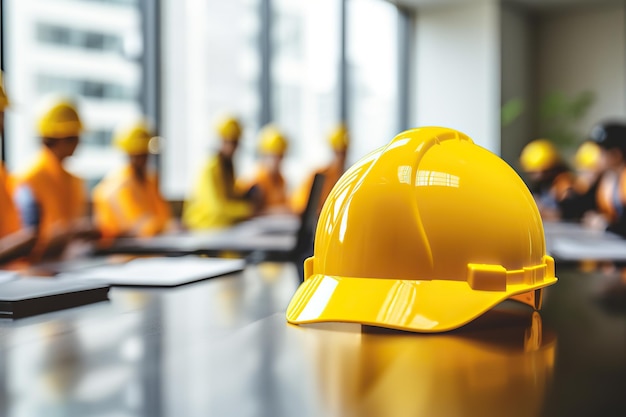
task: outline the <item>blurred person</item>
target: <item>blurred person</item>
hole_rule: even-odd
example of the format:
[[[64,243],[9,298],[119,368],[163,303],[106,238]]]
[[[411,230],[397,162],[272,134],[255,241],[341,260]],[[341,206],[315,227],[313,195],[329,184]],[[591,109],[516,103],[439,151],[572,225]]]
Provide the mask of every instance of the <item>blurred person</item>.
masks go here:
[[[584,219],[585,225],[593,229],[610,231],[626,237],[626,215],[625,211],[626,199],[626,124],[621,122],[605,122],[593,128],[591,134],[591,138],[601,149],[600,168],[604,170],[596,191],[597,211],[589,212]]]
[[[529,188],[536,202],[541,215],[544,220],[557,220],[564,219],[570,214],[564,212],[562,204],[564,200],[570,196],[572,192],[574,177],[560,156],[555,146],[548,139],[538,139],[529,143],[524,147],[520,156],[520,164],[529,181]]]
[[[87,217],[87,203],[83,181],[66,170],[63,165],[66,159],[73,155],[78,145],[83,126],[76,108],[72,102],[65,98],[56,97],[43,100],[37,128],[42,144],[41,152],[28,170],[17,178],[17,185],[14,196],[23,224],[37,229],[37,244],[34,251],[34,259],[54,257],[61,255],[70,242],[82,239],[94,239],[100,236]]]
[[[327,166],[320,169],[311,174],[309,178],[297,189],[292,198],[292,207],[295,212],[299,213],[303,212],[306,206],[315,174],[324,174],[324,181],[322,189],[318,211],[320,210],[335,184],[344,173],[349,142],[349,133],[345,124],[340,124],[329,133],[328,142],[332,149],[333,153],[333,158]]]
[[[18,213],[12,199],[12,182],[6,170],[2,161],[0,161],[0,264],[27,255],[30,251],[35,241],[35,234],[32,228],[22,229]],[[0,72],[0,132],[4,132],[4,113],[9,104],[9,100],[4,88],[2,80],[2,75]],[[0,140],[4,140],[3,136]]]
[[[241,188],[246,190],[250,193],[259,193],[259,210],[263,213],[287,213],[291,212],[288,202],[286,182],[281,172],[281,167],[284,155],[288,147],[288,142],[284,134],[275,125],[267,125],[260,130],[259,135],[259,153],[261,157],[261,162],[252,180],[244,181]]]
[[[251,197],[235,189],[235,173],[233,159],[239,144],[242,131],[239,121],[231,116],[227,116],[218,121],[217,132],[220,138],[219,152],[211,156],[201,171],[189,196],[184,203],[182,219],[184,224],[188,229],[195,230],[223,228],[250,217],[255,213],[256,208]]]
[[[148,172],[148,164],[151,145],[155,144],[151,130],[147,123],[141,119],[128,124],[120,126],[114,134],[113,144],[128,156],[128,164],[121,169],[110,173],[93,189],[94,222],[104,237],[130,236],[151,237],[166,230],[171,220],[171,212],[169,206],[160,193],[157,179],[153,172]]]
[[[598,187],[602,173],[601,158],[601,148],[593,142],[589,141],[585,141],[578,148],[574,158],[575,170],[575,177],[572,187],[571,193],[562,200],[561,207],[564,219],[581,220],[587,212],[597,210],[596,196]]]

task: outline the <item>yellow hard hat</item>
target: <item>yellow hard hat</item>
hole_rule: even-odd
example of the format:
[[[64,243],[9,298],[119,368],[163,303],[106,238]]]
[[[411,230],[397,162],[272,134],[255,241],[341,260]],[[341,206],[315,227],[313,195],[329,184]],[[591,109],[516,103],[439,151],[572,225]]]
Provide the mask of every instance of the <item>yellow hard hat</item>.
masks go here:
[[[342,123],[333,129],[329,135],[328,141],[334,151],[344,151],[348,148],[349,142],[349,133],[346,125]]]
[[[216,128],[217,132],[222,140],[230,141],[234,141],[239,140],[242,132],[242,129],[238,119],[231,115],[227,115],[220,118],[216,124]]]
[[[0,111],[4,111],[10,104],[8,97],[4,88],[3,75],[1,71],[0,73]]]
[[[288,145],[287,140],[281,131],[274,125],[270,124],[263,127],[259,133],[259,152],[263,154],[278,155],[282,155],[286,152]]]
[[[304,266],[305,280],[292,299],[287,310],[287,320],[295,324],[332,321],[351,322],[420,332],[440,332],[462,326],[509,297],[539,307],[543,288],[556,282],[553,259],[546,255],[543,227],[538,209],[527,187],[514,170],[496,155],[477,145],[466,135],[448,128],[428,127],[406,131],[397,136],[387,145],[364,157],[345,173],[333,188],[322,209],[316,232],[314,256],[306,260]]]
[[[41,112],[38,121],[38,132],[41,137],[55,139],[60,139],[68,137],[74,137],[79,136],[83,129],[82,123],[75,106],[71,101],[65,98],[50,98],[45,100],[42,104]]]
[[[120,126],[114,133],[113,138],[114,145],[129,155],[142,155],[150,153],[150,140],[152,139],[153,135],[149,126],[145,120],[139,120],[128,124]]]
[[[601,150],[599,146],[593,142],[586,141],[579,147],[576,153],[575,158],[575,164],[577,169],[582,170],[594,170],[597,168],[600,161],[601,154]]]
[[[520,158],[520,163],[523,170],[527,172],[536,171],[543,171],[554,167],[560,160],[559,154],[555,146],[548,139],[538,139],[527,144],[522,151]]]

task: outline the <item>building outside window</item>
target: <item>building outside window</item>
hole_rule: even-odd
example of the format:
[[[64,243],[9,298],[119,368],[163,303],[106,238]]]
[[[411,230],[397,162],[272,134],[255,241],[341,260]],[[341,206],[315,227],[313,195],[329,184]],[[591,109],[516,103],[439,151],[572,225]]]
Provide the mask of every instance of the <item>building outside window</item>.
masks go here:
[[[136,0],[99,1],[91,0],[3,0],[5,23],[3,44],[5,61],[5,84],[13,105],[7,112],[6,133],[6,160],[10,169],[18,171],[29,165],[39,149],[40,142],[36,135],[37,106],[40,99],[49,94],[61,94],[75,99],[86,129],[76,153],[68,162],[69,169],[85,179],[91,187],[105,174],[123,161],[123,156],[110,146],[111,133],[118,124],[141,114],[140,98],[142,41],[141,36],[141,14]]]

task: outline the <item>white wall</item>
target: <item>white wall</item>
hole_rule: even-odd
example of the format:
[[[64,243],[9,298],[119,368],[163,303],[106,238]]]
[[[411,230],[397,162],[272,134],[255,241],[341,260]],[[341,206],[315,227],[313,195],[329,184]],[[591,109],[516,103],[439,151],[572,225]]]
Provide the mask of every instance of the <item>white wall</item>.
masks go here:
[[[424,8],[417,12],[415,48],[415,83],[414,95],[415,101],[413,121],[416,126],[438,125],[454,128],[465,132],[477,143],[496,153],[500,152],[500,64],[499,51],[500,29],[500,6],[496,0],[478,0],[466,4]]]
[[[537,56],[538,88],[539,97],[551,91],[561,91],[571,96],[582,91],[590,90],[596,93],[596,101],[587,116],[577,125],[582,139],[596,122],[605,118],[626,116],[625,63],[625,36],[624,19],[625,13],[623,4],[580,9],[567,12],[562,11],[541,16],[538,26]]]
[[[533,139],[532,134],[533,121],[531,104],[533,99],[532,92],[532,53],[531,24],[530,17],[523,9],[508,5],[502,5],[501,14],[501,104],[505,105],[509,100],[520,99],[524,104],[524,111],[517,119],[501,130],[501,157],[516,168],[520,152],[526,143]]]

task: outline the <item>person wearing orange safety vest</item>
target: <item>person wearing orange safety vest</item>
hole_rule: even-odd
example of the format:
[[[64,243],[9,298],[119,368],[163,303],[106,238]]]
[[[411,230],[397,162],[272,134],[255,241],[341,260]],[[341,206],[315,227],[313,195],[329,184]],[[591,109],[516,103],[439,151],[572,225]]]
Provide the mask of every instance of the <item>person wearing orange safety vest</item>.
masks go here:
[[[83,181],[66,170],[63,165],[66,158],[72,156],[78,144],[83,125],[74,104],[66,98],[49,98],[42,103],[42,109],[37,128],[43,146],[34,163],[18,177],[14,197],[24,225],[36,228],[38,232],[38,239],[34,257],[47,258],[61,255],[68,244],[77,239],[93,239],[99,236],[86,216],[87,203]]]
[[[240,192],[235,187],[235,175],[233,159],[239,144],[242,130],[238,120],[229,116],[220,120],[217,127],[217,131],[220,137],[220,144],[219,151],[213,155],[202,169],[198,178],[190,194],[184,203],[182,219],[184,226],[191,230],[204,230],[228,227],[253,215],[256,208],[251,197]]]
[[[303,212],[306,206],[313,181],[316,174],[323,174],[324,180],[320,198],[319,207],[318,211],[320,210],[335,184],[343,174],[345,170],[346,159],[349,143],[349,133],[347,128],[344,124],[340,124],[331,132],[328,138],[328,142],[332,149],[333,153],[333,159],[327,166],[314,172],[296,191],[293,195],[291,200],[293,211],[299,213]]]
[[[585,218],[585,224],[591,228],[610,231],[626,237],[626,123],[618,122],[607,122],[596,126],[591,133],[591,138],[602,150],[601,160],[604,171],[599,182],[596,195],[598,211],[589,213]]]
[[[245,181],[241,188],[247,190],[251,193],[258,192],[260,201],[259,210],[265,213],[290,212],[287,193],[287,188],[285,180],[281,172],[281,165],[283,158],[288,146],[287,140],[282,132],[274,125],[266,125],[259,133],[259,151],[262,161],[253,178],[249,181]]]
[[[93,190],[94,223],[104,237],[134,236],[145,237],[153,236],[166,230],[171,218],[171,212],[168,204],[160,194],[157,180],[155,175],[147,171],[147,167],[151,144],[156,148],[156,143],[149,127],[145,121],[141,120],[119,127],[113,136],[113,144],[128,155],[128,164],[120,170],[115,171],[106,176]]]
[[[35,235],[33,229],[22,229],[18,213],[12,198],[12,182],[2,162],[0,160],[0,263],[4,263],[28,254],[32,248],[35,241]],[[2,82],[2,77],[0,73],[0,132],[4,132],[4,112],[9,105],[9,101]]]
[[[537,204],[541,215],[544,220],[556,220],[570,218],[570,214],[561,204],[571,195],[574,180],[574,176],[561,158],[555,146],[548,139],[539,139],[531,142],[524,147],[520,156],[520,164],[529,181],[529,187]]]

